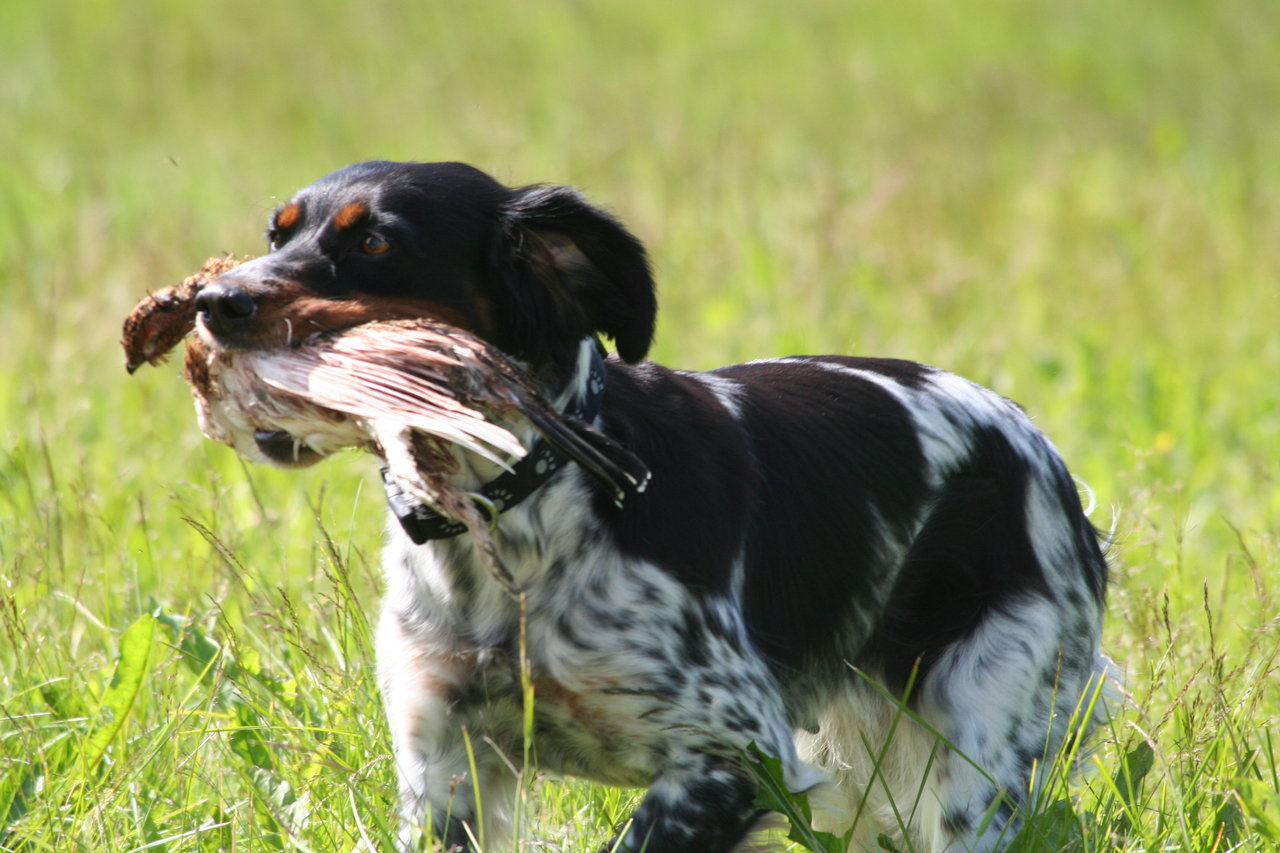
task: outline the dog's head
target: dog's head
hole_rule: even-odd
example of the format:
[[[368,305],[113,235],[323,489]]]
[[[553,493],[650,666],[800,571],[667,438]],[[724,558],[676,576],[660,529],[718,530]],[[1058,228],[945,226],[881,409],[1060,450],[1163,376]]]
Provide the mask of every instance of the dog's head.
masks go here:
[[[266,348],[298,341],[316,332],[346,328],[373,320],[431,318],[462,327],[536,369],[549,361],[570,359],[582,337],[599,333],[614,340],[619,356],[630,363],[644,358],[652,338],[657,304],[644,248],[614,217],[587,202],[575,189],[557,186],[509,188],[466,164],[368,162],[351,166],[319,179],[274,213],[268,231],[270,253],[240,266],[203,288],[195,301],[202,334],[210,345],[232,349]]]

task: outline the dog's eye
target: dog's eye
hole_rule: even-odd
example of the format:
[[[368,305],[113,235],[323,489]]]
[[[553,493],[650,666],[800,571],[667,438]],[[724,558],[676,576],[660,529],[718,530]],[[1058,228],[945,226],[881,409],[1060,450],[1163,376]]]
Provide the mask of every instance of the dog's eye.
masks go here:
[[[370,233],[365,235],[362,239],[360,245],[361,252],[371,255],[377,255],[386,252],[390,247],[390,243],[385,239],[379,235]]]
[[[275,251],[280,249],[286,245],[294,236],[294,230],[276,227],[272,227],[267,231],[266,236],[269,251]]]

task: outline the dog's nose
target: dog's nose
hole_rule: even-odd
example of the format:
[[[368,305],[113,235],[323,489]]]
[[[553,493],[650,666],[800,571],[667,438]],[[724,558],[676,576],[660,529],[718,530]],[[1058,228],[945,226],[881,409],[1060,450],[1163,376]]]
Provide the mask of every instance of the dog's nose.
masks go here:
[[[239,325],[253,316],[257,309],[256,301],[246,290],[229,282],[216,281],[201,289],[195,300],[195,305],[205,325],[216,335],[230,333]]]

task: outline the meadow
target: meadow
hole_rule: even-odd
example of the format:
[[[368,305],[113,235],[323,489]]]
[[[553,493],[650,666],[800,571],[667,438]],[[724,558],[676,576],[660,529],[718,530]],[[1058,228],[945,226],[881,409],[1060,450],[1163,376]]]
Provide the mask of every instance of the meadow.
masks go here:
[[[1272,0],[1049,0],[740,2],[497,2],[90,0],[6,0],[0,17],[0,851],[344,851],[388,849],[395,782],[372,669],[369,620],[380,592],[381,492],[367,459],[344,456],[298,474],[248,466],[200,436],[175,364],[126,376],[117,342],[121,318],[145,292],[178,282],[211,254],[260,252],[266,215],[299,186],[361,159],[466,160],[510,183],[573,183],[618,213],[651,248],[661,291],[655,359],[686,369],[804,351],[917,358],[962,373],[1023,403],[1095,496],[1094,523],[1116,532],[1105,645],[1126,673],[1117,712],[1075,777],[1056,780],[1020,850],[1280,850],[1280,483],[1280,6]],[[519,789],[517,849],[578,852],[605,841],[637,794],[529,775]]]

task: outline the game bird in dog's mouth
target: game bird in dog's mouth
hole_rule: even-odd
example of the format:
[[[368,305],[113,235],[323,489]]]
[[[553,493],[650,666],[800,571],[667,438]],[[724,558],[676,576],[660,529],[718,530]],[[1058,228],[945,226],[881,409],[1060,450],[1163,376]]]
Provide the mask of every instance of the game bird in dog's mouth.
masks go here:
[[[562,455],[585,467],[621,501],[629,490],[644,488],[649,473],[636,458],[580,419],[563,417],[544,396],[522,367],[482,340],[457,327],[425,319],[367,319],[400,314],[399,305],[364,304],[365,313],[298,311],[296,301],[279,305],[275,341],[266,335],[253,349],[223,348],[199,321],[198,297],[204,285],[242,263],[232,258],[212,258],[182,285],[147,296],[126,318],[122,342],[131,374],[144,362],[156,364],[193,329],[199,333],[187,343],[184,373],[196,398],[199,423],[206,437],[229,445],[250,460],[290,467],[305,466],[344,448],[360,448],[383,458],[389,487],[472,532],[500,583],[514,592],[513,582],[493,551],[486,530],[505,506],[502,492],[493,498],[461,490],[455,481],[460,469],[448,446],[465,449],[507,471],[529,451],[513,431],[522,423],[534,427],[547,443],[542,464],[554,466]],[[418,508],[419,520],[434,517]],[[358,320],[357,325],[328,327]]]
[[[344,168],[302,190],[271,217],[268,254],[250,261],[213,260],[185,283],[147,297],[126,320],[123,342],[130,371],[187,340],[186,369],[205,433],[249,458],[289,467],[353,446],[381,457],[392,515],[383,561],[388,583],[377,636],[379,675],[400,778],[400,848],[413,851],[426,839],[448,850],[500,849],[522,754],[534,754],[540,769],[649,790],[606,849],[634,853],[726,853],[760,838],[758,752],[776,758],[787,789],[812,794],[815,827],[851,834],[851,850],[875,850],[886,836],[900,847],[934,851],[992,851],[1009,845],[1036,807],[1045,765],[1102,715],[1097,693],[1109,670],[1099,640],[1108,568],[1100,542],[1059,454],[1015,404],[952,374],[909,361],[835,356],[780,357],[701,372],[675,371],[647,361],[657,305],[644,247],[618,220],[566,186],[507,187],[465,164],[371,162]],[[531,709],[534,751],[523,749]],[[604,357],[601,338],[612,339],[617,355]]]

